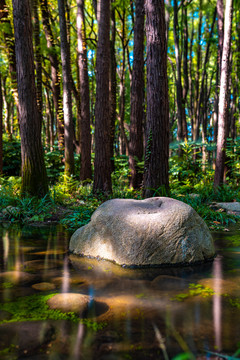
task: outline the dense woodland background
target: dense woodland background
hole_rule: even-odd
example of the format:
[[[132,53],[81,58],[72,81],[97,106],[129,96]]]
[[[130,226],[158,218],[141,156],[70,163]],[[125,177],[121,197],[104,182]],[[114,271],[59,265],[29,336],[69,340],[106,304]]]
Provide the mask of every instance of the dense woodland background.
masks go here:
[[[124,172],[124,180],[129,188],[142,189],[143,196],[166,195],[173,187],[180,186],[190,192],[195,192],[199,185],[214,184],[215,189],[221,187],[224,182],[238,186],[240,162],[239,121],[240,101],[240,0],[164,0],[57,0],[0,0],[0,171],[4,177],[21,175],[21,194],[43,197],[48,191],[50,185],[58,180],[61,173],[67,178],[76,176],[83,184],[93,183],[93,192],[111,194],[113,181],[117,184]]]

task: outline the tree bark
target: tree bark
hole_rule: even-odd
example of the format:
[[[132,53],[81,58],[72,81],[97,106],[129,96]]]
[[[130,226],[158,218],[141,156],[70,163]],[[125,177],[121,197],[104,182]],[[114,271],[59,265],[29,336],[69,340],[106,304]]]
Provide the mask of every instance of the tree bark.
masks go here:
[[[199,18],[198,33],[198,37],[197,44],[198,42],[197,51],[197,68],[195,74],[194,98],[193,126],[192,131],[192,135],[193,141],[197,141],[199,137],[199,126],[198,122],[199,118],[197,116],[197,110],[199,95],[199,83],[200,73],[201,53],[201,47],[202,27],[202,0],[199,0]],[[196,152],[194,155],[194,160],[196,160]]]
[[[110,0],[99,0],[98,17],[98,41],[97,48],[96,71],[96,93],[95,116],[95,150],[94,173],[94,179],[93,190],[95,193],[99,192],[108,193],[112,193],[111,178],[110,138],[109,134],[110,124],[109,91],[110,56]]]
[[[168,166],[169,146],[169,114],[168,91],[167,68],[167,55],[166,32],[164,9],[164,0],[145,0],[146,24],[147,50],[147,141],[145,155],[144,184],[143,195],[149,197],[158,194],[167,194],[169,186]]]
[[[224,32],[223,34],[224,22],[224,11],[223,0],[217,0],[217,18],[218,38],[218,52],[217,63],[216,84],[215,98],[214,119],[214,142],[217,142],[218,128],[218,116],[219,96],[219,74],[221,74],[221,66],[222,58],[223,44]]]
[[[37,102],[38,108],[40,115],[41,121],[42,123],[42,108],[43,104],[42,97],[42,58],[41,51],[40,36],[40,32],[39,13],[38,15],[39,7],[39,1],[37,0],[32,0],[33,16],[33,31],[35,47],[35,59],[36,77],[37,83],[36,87],[37,91]]]
[[[3,172],[3,141],[2,137],[3,131],[3,101],[2,88],[2,84],[1,73],[0,75],[0,176]]]
[[[70,51],[69,44],[67,38],[67,27],[65,13],[65,0],[58,0],[59,17],[60,27],[61,49],[62,68],[63,90],[63,104],[64,126],[64,147],[65,161],[65,174],[70,177],[74,172],[74,162],[73,143],[74,133],[73,129],[72,110],[72,97],[71,93],[72,87],[72,83],[70,61]]]
[[[174,33],[175,55],[176,60],[177,80],[176,84],[177,90],[177,102],[178,122],[177,137],[179,141],[185,140],[188,136],[187,131],[187,127],[185,109],[185,105],[183,99],[182,79],[181,70],[181,58],[179,46],[179,35],[178,14],[178,7],[177,0],[174,0]]]
[[[131,94],[131,103],[130,126],[129,162],[130,172],[131,172],[130,185],[134,189],[138,188],[142,185],[143,175],[140,171],[137,163],[143,160],[143,116],[144,110],[143,106],[144,102],[144,15],[144,0],[136,0],[135,7],[134,37],[133,64]]]
[[[48,7],[48,3],[47,0],[41,0],[40,4],[41,6],[42,19],[45,35],[47,42],[47,46],[49,50],[49,58],[51,66],[51,85],[52,89],[54,106],[56,114],[57,123],[57,127],[58,145],[60,149],[64,147],[64,127],[62,111],[62,101],[60,83],[59,66],[59,62],[56,45],[53,35],[52,29],[50,23],[50,15]]]
[[[35,81],[34,70],[34,61],[32,39],[32,31],[31,16],[29,0],[13,0],[13,16],[15,35],[15,46],[18,81],[19,112],[20,122],[21,147],[22,169],[22,195],[29,194],[33,196],[43,197],[48,191],[48,186],[41,139],[41,123],[37,106]]]
[[[219,186],[223,183],[224,170],[226,154],[226,144],[228,124],[227,125],[228,115],[228,92],[229,70],[230,61],[231,39],[232,22],[233,6],[233,0],[226,0],[225,12],[224,31],[224,37],[221,70],[220,90],[219,101],[218,133],[217,146],[216,167],[215,171],[214,182],[214,186],[215,188]]]
[[[111,56],[110,71],[110,146],[111,166],[111,170],[113,173],[114,169],[114,149],[115,129],[116,115],[117,93],[117,85],[116,70],[117,66],[116,61],[115,47],[116,35],[116,27],[115,8],[113,4],[113,0],[111,2],[111,31],[110,52]]]
[[[77,0],[77,24],[78,46],[78,55],[79,77],[80,92],[81,102],[80,109],[81,107],[80,128],[80,151],[81,155],[80,176],[80,180],[83,181],[92,178],[91,161],[91,144],[90,121],[90,114],[89,91],[89,87],[87,55],[87,50],[85,25],[84,4],[84,0]]]
[[[5,0],[0,0],[0,5],[2,10],[0,18],[2,20],[0,21],[4,23],[4,30],[3,32],[4,36],[4,40],[6,45],[8,60],[9,71],[11,80],[12,91],[15,104],[17,108],[17,117],[19,118],[18,112],[19,100],[18,102],[17,80],[16,60],[15,51],[15,44],[13,31],[10,19],[9,18],[9,10],[6,4]]]

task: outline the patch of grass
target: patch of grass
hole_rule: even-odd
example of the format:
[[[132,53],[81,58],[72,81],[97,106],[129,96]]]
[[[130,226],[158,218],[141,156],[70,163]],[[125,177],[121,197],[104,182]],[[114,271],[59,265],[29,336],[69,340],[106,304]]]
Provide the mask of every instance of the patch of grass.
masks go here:
[[[47,304],[47,300],[57,294],[53,293],[48,295],[42,295],[36,294],[29,296],[20,297],[13,301],[0,304],[0,310],[4,310],[12,314],[11,319],[1,321],[0,324],[3,323],[15,322],[30,321],[56,320],[68,320],[74,322],[80,322],[90,329],[94,331],[100,330],[106,326],[106,323],[98,323],[88,319],[80,319],[76,314],[72,312],[64,313],[59,310],[53,310],[49,308]]]

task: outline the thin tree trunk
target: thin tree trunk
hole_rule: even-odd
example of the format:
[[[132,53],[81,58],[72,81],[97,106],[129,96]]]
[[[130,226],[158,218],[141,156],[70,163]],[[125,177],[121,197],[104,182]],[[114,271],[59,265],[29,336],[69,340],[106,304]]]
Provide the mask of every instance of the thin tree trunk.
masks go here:
[[[3,99],[2,90],[2,86],[1,73],[0,75],[0,176],[3,172],[3,141],[2,137],[3,133]]]
[[[142,184],[143,176],[137,163],[143,160],[143,121],[144,107],[143,109],[144,101],[144,0],[136,0],[135,7],[134,37],[134,47],[133,58],[134,58],[132,75],[131,98],[130,130],[129,159],[129,165],[131,173],[130,184],[134,189],[139,188]]]
[[[222,58],[221,69],[220,92],[219,99],[219,106],[218,129],[217,151],[216,164],[215,174],[214,181],[214,186],[215,188],[219,186],[223,183],[224,170],[226,153],[226,147],[227,129],[228,109],[227,105],[228,99],[228,92],[229,70],[230,61],[231,39],[232,22],[233,6],[233,0],[226,0],[225,12],[224,31],[224,37]]]
[[[177,95],[178,123],[178,127],[177,136],[179,141],[187,139],[187,127],[185,109],[185,105],[183,99],[182,79],[181,70],[181,57],[179,45],[179,35],[178,14],[178,7],[177,0],[174,0],[174,33],[175,55],[176,60],[177,80],[176,84],[177,90]]]
[[[219,78],[221,73],[222,53],[223,49],[224,29],[224,11],[223,0],[217,0],[217,18],[218,38],[218,48],[217,63],[216,84],[215,98],[214,113],[214,142],[217,142],[218,128],[218,116],[219,96]]]
[[[61,150],[64,145],[64,127],[62,111],[62,103],[60,83],[59,65],[59,61],[57,53],[57,49],[52,30],[50,23],[50,15],[48,7],[48,0],[40,0],[41,7],[42,19],[45,35],[47,42],[47,46],[49,50],[49,58],[51,66],[51,83],[53,95],[53,99],[57,122],[57,127],[58,145]]]
[[[9,18],[9,10],[6,4],[5,0],[1,0],[0,4],[3,10],[0,17],[1,21],[5,23],[8,26],[5,26],[5,30],[3,33],[7,51],[8,61],[9,70],[11,81],[12,90],[13,96],[17,109],[17,118],[19,118],[19,113],[18,115],[19,109],[18,110],[19,104],[18,98],[17,83],[17,73],[16,66],[15,45],[14,36],[12,27],[11,22]]]
[[[90,121],[90,113],[89,90],[88,67],[86,36],[85,25],[84,4],[84,0],[77,0],[77,23],[78,45],[78,55],[79,75],[81,106],[80,131],[80,151],[81,155],[80,176],[80,180],[83,181],[92,178],[91,161],[91,144]]]
[[[34,70],[34,61],[32,39],[32,31],[31,16],[29,0],[13,0],[13,14],[15,38],[16,61],[18,78],[19,115],[20,119],[21,151],[22,161],[22,194],[28,193],[29,195],[43,197],[48,191],[47,176],[44,161],[43,150],[41,140],[41,123],[37,106],[36,92]]]
[[[199,82],[200,74],[201,54],[201,47],[202,27],[202,0],[199,0],[199,17],[198,34],[198,38],[197,43],[198,41],[197,54],[197,68],[195,72],[194,102],[193,127],[192,132],[193,130],[193,141],[194,141],[198,140],[199,136],[199,125],[198,123],[199,119],[197,116],[197,111],[199,95]],[[196,161],[196,154],[194,154],[194,158]]]
[[[113,173],[114,169],[114,149],[115,129],[116,115],[117,93],[117,88],[116,67],[117,67],[116,62],[115,46],[116,36],[116,26],[115,11],[115,7],[113,4],[113,0],[111,2],[111,31],[110,52],[111,56],[110,71],[110,142],[111,170]]]
[[[40,115],[41,120],[42,118],[42,108],[43,104],[42,97],[42,58],[41,51],[40,36],[40,32],[39,13],[38,15],[39,7],[39,1],[37,0],[32,0],[33,4],[33,31],[35,47],[35,57],[36,77],[37,83],[36,87],[37,91],[37,102],[38,108]]]
[[[110,58],[110,0],[99,0],[98,17],[98,40],[97,49],[96,72],[96,94],[95,117],[95,150],[94,173],[94,179],[93,190],[95,193],[99,192],[108,193],[112,193],[111,177],[110,138],[109,134],[110,124],[109,91]]]
[[[144,185],[143,194],[146,198],[156,194],[163,194],[167,192],[169,187],[168,165],[169,149],[169,113],[168,92],[167,69],[167,55],[166,32],[164,9],[164,0],[145,0],[146,24],[147,50],[147,141],[145,153]]]
[[[62,68],[63,88],[63,103],[64,125],[64,140],[65,150],[65,174],[68,176],[74,174],[74,162],[73,143],[74,133],[73,129],[72,110],[72,97],[71,93],[72,87],[71,71],[70,62],[70,51],[69,44],[67,38],[67,27],[65,13],[65,0],[58,0],[59,17],[60,27],[61,49]]]

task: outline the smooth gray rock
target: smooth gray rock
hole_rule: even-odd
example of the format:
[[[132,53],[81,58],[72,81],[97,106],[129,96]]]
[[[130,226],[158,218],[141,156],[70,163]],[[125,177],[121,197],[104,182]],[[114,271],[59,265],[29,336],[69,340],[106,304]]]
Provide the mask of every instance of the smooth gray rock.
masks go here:
[[[240,203],[238,202],[223,202],[221,203],[216,203],[217,207],[221,208],[227,211],[232,212],[240,213]]]
[[[124,199],[115,199],[107,201],[100,206],[93,214],[90,223],[80,228],[72,235],[69,247],[70,251],[76,254],[107,259],[115,262],[121,265],[136,265],[140,266],[151,265],[177,264],[182,263],[192,263],[205,260],[213,257],[215,253],[212,237],[207,226],[200,216],[189,205],[177,200],[165,197],[159,197],[142,200]]]

